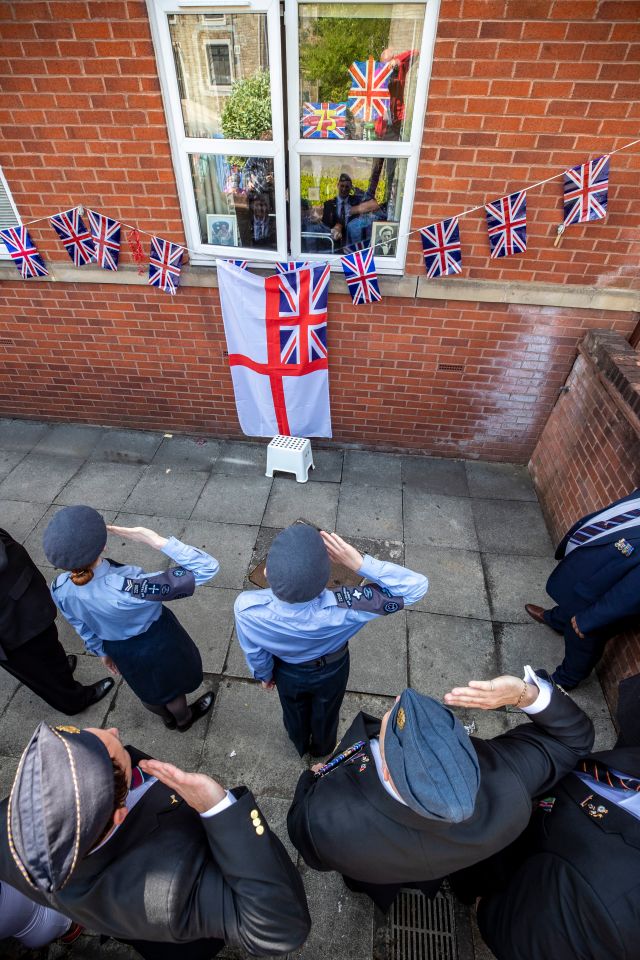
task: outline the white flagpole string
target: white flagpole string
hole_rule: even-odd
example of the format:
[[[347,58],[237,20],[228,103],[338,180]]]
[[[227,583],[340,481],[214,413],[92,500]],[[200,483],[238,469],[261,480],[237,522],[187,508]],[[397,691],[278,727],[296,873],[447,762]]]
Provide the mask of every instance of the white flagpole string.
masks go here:
[[[555,175],[549,177],[536,183],[529,185],[516,192],[528,192],[548,183],[563,177],[565,170]],[[485,204],[481,204],[444,219],[460,218],[471,214],[485,208]],[[636,145],[640,143],[640,138],[623,145],[601,156],[611,156]],[[158,234],[143,230],[133,225],[119,221],[123,227],[149,237],[158,236]],[[48,220],[58,214],[53,214],[32,220],[20,225],[26,227]],[[398,240],[418,234],[424,228],[417,228],[403,234],[399,234],[396,239]],[[342,259],[342,255],[332,254],[325,259],[337,261]],[[192,250],[181,243],[177,243],[183,250],[190,254],[198,252]],[[371,249],[375,250],[378,246],[382,246],[382,242],[373,246],[365,247],[361,250]],[[82,206],[78,205],[81,213],[84,212]],[[60,213],[66,211],[57,211]],[[214,255],[218,257],[221,255]]]

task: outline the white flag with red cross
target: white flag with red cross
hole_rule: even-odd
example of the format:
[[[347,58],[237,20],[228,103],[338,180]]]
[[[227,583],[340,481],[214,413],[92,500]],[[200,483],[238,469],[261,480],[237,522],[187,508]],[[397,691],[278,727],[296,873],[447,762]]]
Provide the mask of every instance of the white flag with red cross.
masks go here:
[[[315,264],[296,271],[263,278],[250,273],[219,259],[216,263],[222,311],[238,416],[242,430],[248,436],[290,435],[304,437],[332,437],[328,381],[327,327],[327,306],[330,269],[327,264]]]

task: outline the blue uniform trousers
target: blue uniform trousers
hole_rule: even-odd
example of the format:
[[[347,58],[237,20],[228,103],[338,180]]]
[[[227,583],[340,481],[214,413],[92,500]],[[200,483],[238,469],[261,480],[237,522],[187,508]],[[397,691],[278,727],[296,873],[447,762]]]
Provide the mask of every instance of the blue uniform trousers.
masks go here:
[[[565,654],[563,661],[552,674],[552,679],[565,689],[571,689],[587,678],[602,656],[607,640],[632,624],[637,625],[637,618],[627,618],[585,635],[583,640],[578,636],[571,625],[571,615],[565,613],[558,605],[544,612],[545,622],[553,629],[564,636]]]
[[[328,664],[323,656],[310,664],[293,664],[274,658],[274,677],[283,712],[283,722],[289,736],[301,756],[309,750],[314,756],[324,756],[332,752],[337,742],[337,733],[340,709],[348,681],[350,660],[348,648],[342,657]]]

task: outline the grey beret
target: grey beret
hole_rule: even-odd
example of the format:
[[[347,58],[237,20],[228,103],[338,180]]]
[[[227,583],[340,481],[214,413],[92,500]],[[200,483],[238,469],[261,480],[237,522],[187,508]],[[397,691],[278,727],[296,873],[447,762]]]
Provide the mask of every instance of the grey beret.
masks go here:
[[[480,781],[480,773],[477,755],[472,743],[463,726],[447,708],[433,698],[420,694],[412,689],[406,689],[394,707],[387,723],[384,739],[384,760],[394,785],[402,798],[409,807],[424,817],[455,823],[468,819],[473,812]]]
[[[107,531],[103,517],[94,508],[79,505],[64,507],[55,514],[44,531],[43,540],[44,551],[48,559],[53,566],[67,570],[81,569],[94,562],[99,556],[104,548],[107,538]]]
[[[296,523],[282,531],[274,540],[268,553],[266,569],[268,582],[275,595],[281,600],[291,603],[305,602],[313,599],[323,591],[330,578],[330,562],[325,545],[318,531],[313,527],[304,523]]]
[[[72,726],[51,727],[42,721],[35,731],[22,756],[9,798],[7,816],[10,849],[14,860],[20,871],[30,885],[45,893],[59,890],[65,885],[77,863],[90,850],[105,828],[113,812],[114,796],[114,777],[112,761],[105,746],[95,735]]]

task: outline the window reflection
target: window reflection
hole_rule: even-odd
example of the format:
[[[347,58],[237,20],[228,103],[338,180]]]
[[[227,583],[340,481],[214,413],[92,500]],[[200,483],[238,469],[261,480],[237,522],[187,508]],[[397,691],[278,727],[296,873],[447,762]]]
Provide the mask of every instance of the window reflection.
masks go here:
[[[190,159],[193,186],[202,243],[220,246],[239,246],[267,250],[275,250],[277,245],[274,190],[273,159],[268,158],[191,154]]]

